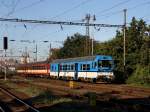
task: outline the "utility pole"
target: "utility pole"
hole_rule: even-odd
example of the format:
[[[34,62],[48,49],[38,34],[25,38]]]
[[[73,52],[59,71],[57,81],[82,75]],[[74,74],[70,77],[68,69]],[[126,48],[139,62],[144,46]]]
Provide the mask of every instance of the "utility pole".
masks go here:
[[[124,74],[126,70],[126,15],[127,9],[122,10],[124,11],[124,53],[123,58],[124,56],[124,62],[123,60],[124,64]],[[126,74],[125,73],[125,75],[126,75]]]
[[[50,42],[49,49],[49,58],[51,58],[51,44]]]
[[[36,52],[35,50],[36,54],[36,63],[37,61],[37,43],[36,46]]]
[[[86,14],[84,21],[86,21],[86,34],[87,38],[86,36],[85,50],[85,55],[93,55],[93,39],[91,42],[90,35],[90,21],[92,18],[92,16],[90,14]],[[93,16],[93,21],[97,20],[96,19],[94,14]]]
[[[92,36],[92,42],[91,49],[92,47],[91,52],[92,57],[94,53],[93,54],[94,48],[94,33]]]
[[[89,47],[90,49],[89,44],[90,37],[90,33],[89,29],[90,31],[89,26],[90,18],[90,14],[86,14],[85,19],[82,21],[85,21],[87,25],[86,28],[86,32],[85,36],[86,34],[85,47],[84,46],[85,50],[84,53],[85,51],[85,56],[89,55],[90,54],[89,51],[90,53]]]
[[[37,62],[37,55],[38,51],[37,47],[37,43],[34,39],[33,41],[33,44],[35,44],[35,51],[32,53],[35,53],[35,57],[34,61]]]
[[[5,58],[4,56],[5,60],[5,73],[4,80],[7,80],[7,68],[6,55],[6,49],[4,50],[5,52]]]
[[[93,57],[94,52],[93,54],[94,48],[94,42],[93,44],[94,40],[94,32],[91,33],[93,33],[92,37],[91,50],[91,54]],[[96,17],[97,16],[93,15],[93,22],[96,21]]]
[[[90,14],[86,14],[85,19],[87,24],[86,29],[86,36],[90,37],[88,36],[90,36],[89,28],[89,24],[91,16]]]

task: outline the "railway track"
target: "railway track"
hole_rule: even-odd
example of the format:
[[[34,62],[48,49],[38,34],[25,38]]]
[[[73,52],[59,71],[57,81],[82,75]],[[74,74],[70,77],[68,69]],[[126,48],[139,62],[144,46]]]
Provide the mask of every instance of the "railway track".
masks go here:
[[[37,87],[39,89],[48,90],[52,91],[54,95],[59,95],[65,97],[69,97],[75,99],[83,100],[87,101],[88,97],[86,94],[88,92],[94,92],[97,98],[96,99],[98,105],[106,105],[106,108],[114,107],[116,108],[120,108],[121,110],[125,108],[128,112],[128,110],[135,112],[149,112],[150,108],[150,89],[142,88],[138,87],[134,87],[127,85],[122,85],[110,84],[100,83],[94,84],[90,83],[78,82],[74,82],[78,84],[77,85],[81,86],[81,88],[75,89],[71,89],[69,86],[69,82],[58,80],[54,80],[38,79],[34,80],[33,78],[32,82],[32,86],[35,87]],[[31,86],[31,83],[26,82],[26,80],[12,80],[13,83],[17,85],[17,88],[27,87]],[[55,87],[54,85],[55,83]],[[1,93],[1,89],[0,91]],[[0,99],[1,100],[1,96]]]
[[[13,94],[8,90],[2,87],[0,87],[0,99],[1,97],[0,102],[0,112],[27,112],[25,111],[30,112],[41,112],[38,110],[34,107],[25,102]]]

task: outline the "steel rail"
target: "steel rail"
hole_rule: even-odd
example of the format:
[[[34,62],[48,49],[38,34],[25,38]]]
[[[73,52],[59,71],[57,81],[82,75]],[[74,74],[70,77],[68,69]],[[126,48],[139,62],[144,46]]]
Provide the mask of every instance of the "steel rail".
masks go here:
[[[1,87],[0,86],[0,90],[4,93],[13,98],[14,98],[21,103],[25,105],[36,112],[41,112],[38,110],[34,107],[26,103],[17,97],[7,90]],[[4,112],[5,112],[5,111],[4,110]]]

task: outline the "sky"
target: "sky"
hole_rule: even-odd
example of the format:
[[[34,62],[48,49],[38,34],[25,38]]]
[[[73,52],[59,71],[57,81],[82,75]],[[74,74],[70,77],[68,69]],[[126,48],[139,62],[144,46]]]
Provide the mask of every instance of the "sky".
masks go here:
[[[123,9],[127,9],[127,23],[130,23],[133,16],[139,19],[144,19],[148,25],[150,22],[150,15],[148,12],[150,8],[150,0],[0,0],[0,18],[13,18],[26,19],[43,20],[58,21],[81,22],[85,19],[85,14],[90,14],[91,18],[90,23],[111,24],[122,25],[124,20],[123,13]],[[29,52],[30,56],[34,58],[35,56],[34,51],[35,53],[35,46],[37,43],[38,53],[38,59],[40,60],[45,59],[48,55],[50,42],[53,48],[58,48],[64,45],[62,42],[68,37],[66,36],[71,36],[77,32],[85,35],[86,30],[85,26],[80,26],[50,25],[36,24],[22,23],[0,22],[0,50],[3,49],[3,44],[2,37],[7,36],[11,40],[16,40],[13,42],[9,41],[9,45],[8,54],[11,55],[21,55],[25,50],[25,49]],[[119,28],[102,28],[98,31],[99,28],[90,27],[90,36],[96,40],[101,42],[106,41],[111,39],[115,36],[116,30],[119,30]],[[91,20],[94,14],[96,18],[96,21]],[[27,40],[31,42],[19,42],[22,40]],[[46,43],[42,41],[50,41]],[[0,52],[2,55],[1,51]]]

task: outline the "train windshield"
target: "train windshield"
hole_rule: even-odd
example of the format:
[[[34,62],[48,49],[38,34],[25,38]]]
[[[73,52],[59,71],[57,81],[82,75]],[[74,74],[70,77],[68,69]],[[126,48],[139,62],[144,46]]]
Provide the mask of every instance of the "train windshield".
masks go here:
[[[100,60],[102,61],[98,61],[98,66],[99,68],[103,67],[107,67],[111,68],[112,66],[112,60]]]

